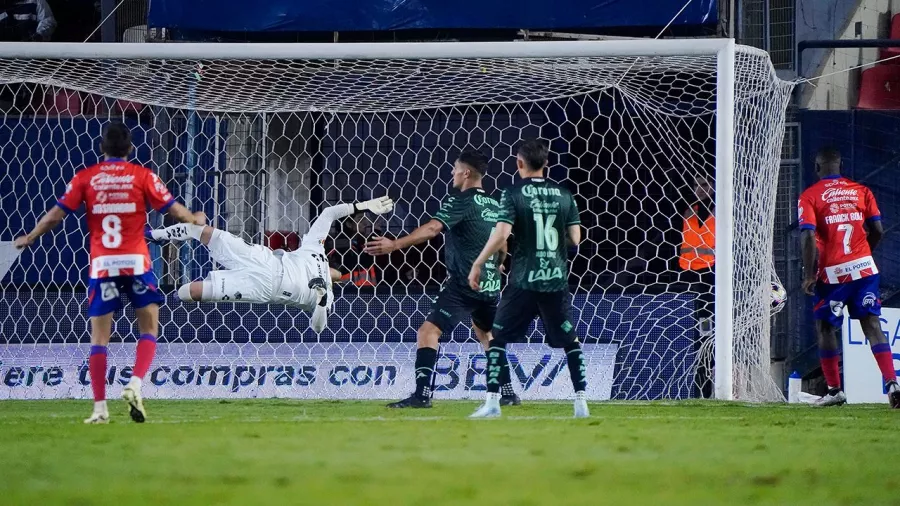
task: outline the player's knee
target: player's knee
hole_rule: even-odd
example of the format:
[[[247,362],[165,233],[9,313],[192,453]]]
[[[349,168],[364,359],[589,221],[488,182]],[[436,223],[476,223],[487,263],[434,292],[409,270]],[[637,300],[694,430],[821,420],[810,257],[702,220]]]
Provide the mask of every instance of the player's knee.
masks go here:
[[[417,336],[417,344],[421,347],[437,348],[440,337],[442,332],[440,328],[432,322],[427,321],[418,329]]]
[[[481,329],[476,326],[473,326],[473,330],[478,340],[486,351],[490,345],[492,339],[492,335],[489,331],[485,331]]]

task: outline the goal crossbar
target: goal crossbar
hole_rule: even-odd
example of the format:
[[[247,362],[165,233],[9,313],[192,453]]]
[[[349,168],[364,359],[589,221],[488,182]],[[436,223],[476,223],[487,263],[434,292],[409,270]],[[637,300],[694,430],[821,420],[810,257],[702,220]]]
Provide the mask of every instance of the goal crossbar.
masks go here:
[[[711,55],[734,46],[733,39],[705,39],[577,41],[381,43],[216,43],[102,43],[78,44],[43,42],[12,42],[0,44],[0,58],[57,59],[218,59],[224,60],[263,59],[357,59],[361,60],[392,59],[489,58],[543,58],[625,56],[678,56]]]

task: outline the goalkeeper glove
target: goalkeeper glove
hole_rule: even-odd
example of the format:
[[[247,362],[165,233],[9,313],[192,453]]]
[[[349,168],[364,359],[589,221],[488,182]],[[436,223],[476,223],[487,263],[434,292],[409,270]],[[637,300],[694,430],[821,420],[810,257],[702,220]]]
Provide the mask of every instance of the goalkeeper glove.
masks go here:
[[[387,196],[381,197],[364,202],[354,204],[354,214],[364,211],[369,211],[379,215],[389,212],[393,209],[393,202],[391,198]]]

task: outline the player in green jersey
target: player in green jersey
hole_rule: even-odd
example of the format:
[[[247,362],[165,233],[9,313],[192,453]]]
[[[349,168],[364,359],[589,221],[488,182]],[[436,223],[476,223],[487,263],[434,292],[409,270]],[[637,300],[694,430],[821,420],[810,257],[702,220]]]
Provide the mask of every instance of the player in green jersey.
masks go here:
[[[494,338],[488,351],[487,384],[488,392],[486,402],[471,417],[479,418],[500,416],[500,379],[509,376],[506,348],[507,343],[521,341],[534,317],[541,316],[546,332],[546,341],[551,347],[564,349],[575,394],[574,415],[579,418],[590,416],[585,399],[586,375],[584,355],[575,333],[568,282],[567,246],[577,246],[581,239],[580,220],[576,202],[568,189],[545,178],[548,156],[548,146],[541,140],[534,139],[522,142],[517,153],[517,167],[521,180],[503,191],[498,222],[490,239],[472,265],[468,278],[472,289],[478,289],[487,270],[487,263],[504,244],[511,233],[515,235],[517,245],[511,269],[509,286],[503,291],[493,329]]]
[[[505,243],[484,262],[484,277],[477,290],[470,289],[467,279],[471,265],[489,238],[496,223],[500,209],[498,201],[487,194],[482,187],[482,180],[487,168],[487,159],[478,151],[463,151],[454,162],[452,187],[460,192],[446,198],[432,219],[409,234],[395,240],[379,237],[367,243],[365,251],[373,255],[382,255],[428,241],[443,231],[446,235],[445,244],[445,259],[448,275],[425,323],[418,329],[415,368],[416,389],[410,397],[388,405],[392,408],[431,408],[431,384],[437,357],[439,339],[442,333],[452,332],[459,322],[468,316],[472,319],[474,333],[487,351],[491,337],[491,330],[496,312],[501,279],[500,267],[506,254]],[[499,402],[504,405],[516,405],[521,402],[513,391],[508,368],[505,377],[499,378],[501,395]]]

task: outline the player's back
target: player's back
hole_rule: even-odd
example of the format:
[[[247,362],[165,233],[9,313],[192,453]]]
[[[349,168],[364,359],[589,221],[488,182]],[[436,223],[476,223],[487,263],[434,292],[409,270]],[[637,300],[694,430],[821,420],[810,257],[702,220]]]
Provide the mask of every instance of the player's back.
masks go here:
[[[441,209],[434,217],[446,226],[445,236],[444,255],[448,273],[449,282],[454,283],[473,296],[479,298],[494,298],[500,293],[501,278],[497,261],[498,254],[494,256],[485,264],[480,292],[473,292],[469,289],[467,279],[470,268],[489,239],[496,223],[499,209],[499,202],[484,190],[476,187],[461,192],[457,195],[447,199]]]
[[[151,266],[147,244],[144,235],[148,202],[162,212],[175,201],[159,178],[147,168],[119,159],[109,159],[78,172],[59,202],[60,207],[70,212],[75,211],[81,203],[85,204],[88,229],[90,237],[91,278],[97,278],[127,275],[140,275],[150,271]]]
[[[571,193],[568,189],[544,178],[527,178],[504,190],[501,202],[501,211],[498,221],[512,224],[516,245],[510,277],[510,285],[525,289],[542,292],[554,292],[568,289],[567,241],[567,227],[580,224],[577,206]]]
[[[842,177],[825,177],[802,193],[799,204],[800,228],[815,231],[819,253],[818,265],[821,278],[828,283],[841,283],[875,274],[877,271],[867,239],[865,224],[867,220],[880,220],[880,213],[871,191],[863,185]]]

